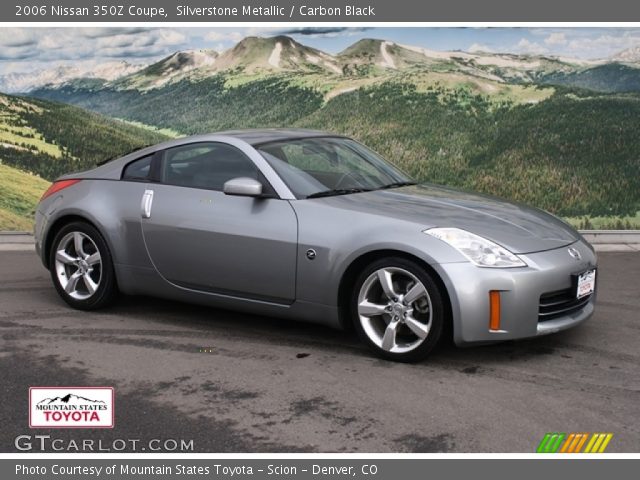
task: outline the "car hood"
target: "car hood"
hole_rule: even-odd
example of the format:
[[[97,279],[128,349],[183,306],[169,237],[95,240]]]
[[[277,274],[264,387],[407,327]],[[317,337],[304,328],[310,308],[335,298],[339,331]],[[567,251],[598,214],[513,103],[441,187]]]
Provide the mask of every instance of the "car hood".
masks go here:
[[[491,240],[507,248],[514,253],[528,253],[553,249],[571,244],[580,238],[578,232],[557,218],[541,210],[486,195],[468,193],[450,188],[427,184],[332,197],[324,199],[335,206],[414,222],[422,229],[437,227],[454,227],[466,230]]]

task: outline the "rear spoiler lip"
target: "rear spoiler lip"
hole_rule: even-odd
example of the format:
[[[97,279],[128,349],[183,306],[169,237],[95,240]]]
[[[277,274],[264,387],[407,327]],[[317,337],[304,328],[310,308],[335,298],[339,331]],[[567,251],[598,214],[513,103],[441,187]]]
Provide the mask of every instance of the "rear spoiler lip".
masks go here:
[[[117,155],[113,157],[110,157],[106,159],[96,163],[96,166],[102,166],[112,161],[114,161],[126,156],[156,145],[157,144],[147,144],[142,146],[133,149],[127,152],[122,153]]]

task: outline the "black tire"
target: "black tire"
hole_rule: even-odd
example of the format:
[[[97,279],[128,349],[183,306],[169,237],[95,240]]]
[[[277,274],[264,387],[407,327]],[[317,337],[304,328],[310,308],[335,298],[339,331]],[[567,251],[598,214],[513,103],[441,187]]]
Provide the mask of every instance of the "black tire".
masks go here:
[[[385,359],[400,362],[417,362],[426,358],[438,344],[442,336],[445,320],[446,311],[442,293],[438,285],[427,271],[414,261],[401,257],[389,257],[374,261],[359,274],[355,281],[350,302],[350,312],[353,324],[361,340],[377,355]],[[382,348],[373,341],[365,331],[358,312],[358,299],[361,290],[367,279],[380,269],[401,269],[411,273],[421,282],[427,291],[431,306],[431,317],[429,321],[431,325],[427,335],[417,347],[410,351],[399,353],[389,351]]]
[[[107,307],[115,301],[118,293],[112,257],[108,246],[99,231],[94,227],[86,222],[76,221],[63,226],[55,236],[49,254],[49,269],[53,283],[58,293],[67,304],[76,309],[83,310],[95,310]],[[86,298],[75,298],[66,292],[59,277],[59,270],[56,264],[56,255],[62,241],[75,232],[79,232],[87,237],[94,244],[88,243],[91,247],[95,246],[100,255],[99,280],[96,290]]]

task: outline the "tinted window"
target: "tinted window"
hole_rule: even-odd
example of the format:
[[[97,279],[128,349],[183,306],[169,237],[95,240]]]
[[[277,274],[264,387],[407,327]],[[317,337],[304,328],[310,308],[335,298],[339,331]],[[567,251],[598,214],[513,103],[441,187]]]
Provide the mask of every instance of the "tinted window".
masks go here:
[[[162,179],[164,183],[188,187],[222,191],[225,182],[235,177],[247,177],[261,180],[258,170],[250,159],[245,156],[242,152],[234,147],[219,143],[201,143],[168,149],[165,153],[163,165]]]
[[[153,155],[150,155],[134,161],[126,166],[123,172],[122,178],[126,180],[145,180],[149,179],[149,177]]]

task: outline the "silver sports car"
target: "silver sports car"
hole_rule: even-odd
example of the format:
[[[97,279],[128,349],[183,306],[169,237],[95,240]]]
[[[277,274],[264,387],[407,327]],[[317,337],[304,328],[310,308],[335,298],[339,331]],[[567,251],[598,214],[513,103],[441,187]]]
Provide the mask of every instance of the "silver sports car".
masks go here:
[[[91,170],[62,177],[49,188],[36,208],[36,248],[61,297],[72,307],[90,310],[108,306],[117,293],[150,295],[342,327],[354,326],[363,341],[382,357],[402,361],[423,359],[448,332],[458,345],[532,337],[574,327],[593,315],[595,299],[596,258],[593,248],[570,226],[541,210],[483,195],[467,193],[436,185],[417,184],[363,145],[342,136],[307,130],[267,129],[225,132],[184,138],[141,149]]]

